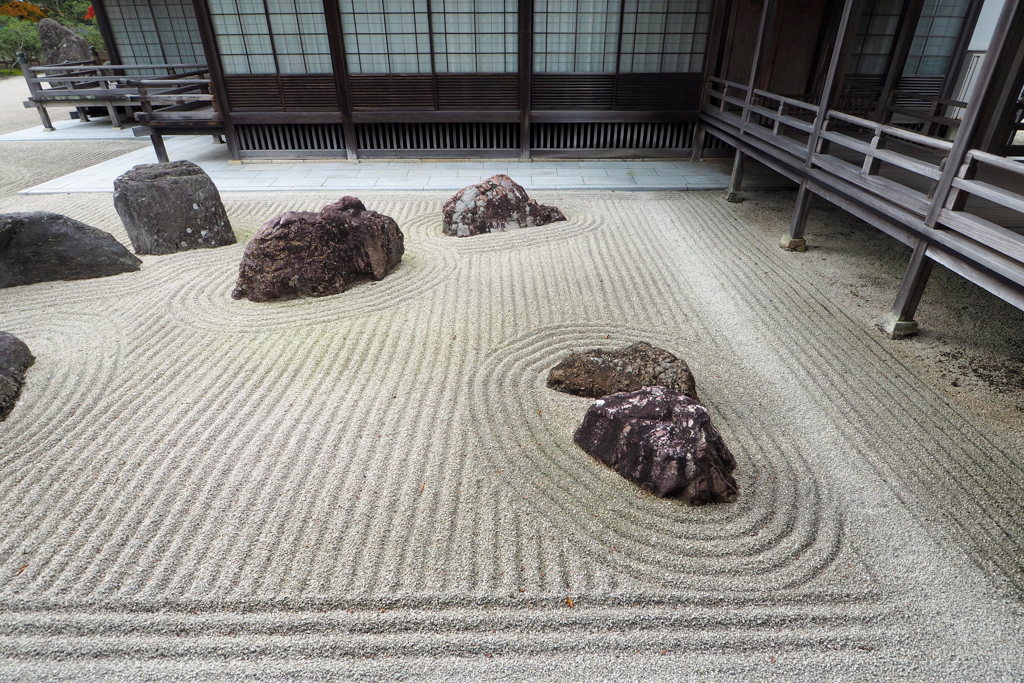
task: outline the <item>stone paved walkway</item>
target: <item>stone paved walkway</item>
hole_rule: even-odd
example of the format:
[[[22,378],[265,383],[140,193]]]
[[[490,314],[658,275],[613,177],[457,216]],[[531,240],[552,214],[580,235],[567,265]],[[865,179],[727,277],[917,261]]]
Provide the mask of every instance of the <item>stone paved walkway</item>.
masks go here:
[[[587,161],[559,160],[523,161],[512,159],[478,160],[397,160],[261,161],[231,162],[225,145],[215,143],[208,137],[171,137],[165,139],[171,160],[187,159],[202,165],[221,191],[373,190],[455,190],[497,173],[507,173],[528,190],[563,189],[630,190],[657,189],[687,189],[700,190],[726,188],[732,162],[728,159],[712,159],[697,163],[677,160],[603,160]],[[156,157],[150,146],[23,190],[24,193],[109,192],[116,177],[136,164],[156,162]],[[47,132],[38,127],[0,136],[0,141],[10,141],[126,139],[132,137],[130,131],[117,131],[102,123],[60,122],[57,131]],[[748,185],[753,188],[766,189],[786,186],[785,181],[768,170],[755,168],[748,171]]]

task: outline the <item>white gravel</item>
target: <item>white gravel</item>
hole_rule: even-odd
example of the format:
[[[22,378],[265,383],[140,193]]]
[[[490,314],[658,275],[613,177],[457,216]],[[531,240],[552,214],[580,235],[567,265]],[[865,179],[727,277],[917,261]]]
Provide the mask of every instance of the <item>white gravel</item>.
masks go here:
[[[809,226],[811,252],[791,255],[776,248],[792,193],[757,195],[743,205],[726,204],[719,193],[577,193],[537,193],[537,200],[563,207],[567,223],[460,240],[440,235],[441,194],[359,193],[368,207],[393,216],[406,234],[407,256],[394,275],[333,297],[267,304],[229,299],[242,245],[145,259],[142,271],[111,278],[0,289],[0,327],[22,336],[37,356],[22,398],[0,433],[0,679],[536,679],[1016,679],[1023,666],[1021,598],[1024,593],[1024,430],[1013,380],[1022,314],[940,272],[925,298],[920,341],[889,342],[874,329],[899,281],[900,255],[882,235],[834,211],[816,209]],[[545,371],[568,350],[643,339],[685,357],[719,427],[739,460],[740,499],[733,505],[691,508],[646,496],[575,449],[570,438],[588,402],[544,388]],[[126,239],[106,195],[8,195],[0,210],[58,210]],[[231,195],[227,210],[243,242],[265,218],[284,210],[313,210],[336,196],[305,194]],[[945,361],[947,352],[1007,370],[978,375]],[[60,175],[54,162],[24,162],[32,173]],[[965,325],[964,311],[983,313]]]

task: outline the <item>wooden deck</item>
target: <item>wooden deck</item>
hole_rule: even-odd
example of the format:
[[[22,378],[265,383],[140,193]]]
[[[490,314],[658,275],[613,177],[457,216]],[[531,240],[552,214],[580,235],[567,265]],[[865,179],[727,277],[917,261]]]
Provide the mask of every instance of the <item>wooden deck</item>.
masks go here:
[[[705,131],[796,182],[806,189],[847,210],[915,249],[924,243],[926,256],[1024,309],[1024,163],[970,149],[946,190],[939,188],[945,160],[953,147],[953,142],[831,110],[819,118],[817,105],[755,89],[751,94],[744,85],[712,77],[701,119]]]

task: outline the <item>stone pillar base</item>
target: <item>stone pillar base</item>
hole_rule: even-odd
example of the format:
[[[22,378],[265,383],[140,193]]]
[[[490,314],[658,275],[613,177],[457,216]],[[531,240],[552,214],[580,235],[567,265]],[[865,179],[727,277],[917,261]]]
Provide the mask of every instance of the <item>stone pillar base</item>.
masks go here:
[[[919,330],[917,322],[912,320],[907,321],[903,320],[899,320],[894,316],[890,316],[877,326],[892,339],[901,339],[911,337],[917,335]]]
[[[807,248],[806,239],[802,238],[792,238],[788,235],[784,235],[780,242],[780,247],[785,250],[796,252],[805,252]]]

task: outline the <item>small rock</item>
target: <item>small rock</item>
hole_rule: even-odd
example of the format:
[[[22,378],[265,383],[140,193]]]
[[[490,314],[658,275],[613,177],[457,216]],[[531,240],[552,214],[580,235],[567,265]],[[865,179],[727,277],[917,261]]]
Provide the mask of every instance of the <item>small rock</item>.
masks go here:
[[[547,386],[556,390],[584,397],[595,398],[626,391],[634,391],[646,386],[661,386],[698,400],[694,379],[685,361],[662,349],[645,342],[639,342],[614,350],[596,349],[571,353],[550,370],[547,380]]]
[[[188,161],[137,165],[114,180],[113,203],[137,254],[167,254],[190,249],[216,247],[234,244],[236,240],[218,191],[212,180],[198,165]]]
[[[732,474],[736,466],[735,459],[712,424],[708,410],[693,398],[659,387],[645,387],[638,391],[618,393],[596,401],[588,410],[584,419],[574,436],[575,443],[593,457],[659,497],[678,497],[692,505],[733,501],[738,493],[738,486]]]
[[[0,421],[5,420],[13,409],[21,390],[26,370],[34,363],[35,359],[26,344],[14,335],[0,330]]]
[[[448,200],[443,207],[443,233],[450,236],[463,237],[494,232],[500,232],[527,227],[544,225],[566,219],[560,210],[554,206],[541,205],[529,198],[524,188],[504,174],[498,174],[480,183],[463,188]]]
[[[264,223],[246,247],[240,267],[237,285],[232,295],[235,299],[247,298],[253,301],[294,298],[300,296],[324,296],[344,291],[363,279],[381,280],[400,263],[404,250],[404,237],[396,222],[390,217],[369,210],[356,198],[347,196],[334,203],[323,207],[319,212],[286,212]]]
[[[138,270],[142,263],[110,234],[60,214],[42,211],[0,214],[0,288],[57,280],[74,280],[109,276]]]
[[[37,29],[41,46],[44,65],[56,65],[71,61],[84,61],[93,59],[88,42],[83,36],[51,19],[47,18],[38,22]]]

